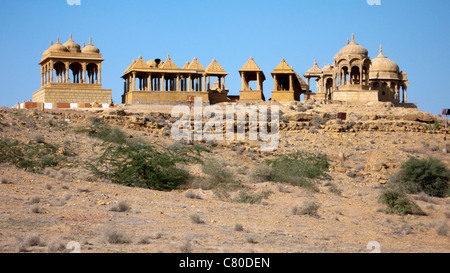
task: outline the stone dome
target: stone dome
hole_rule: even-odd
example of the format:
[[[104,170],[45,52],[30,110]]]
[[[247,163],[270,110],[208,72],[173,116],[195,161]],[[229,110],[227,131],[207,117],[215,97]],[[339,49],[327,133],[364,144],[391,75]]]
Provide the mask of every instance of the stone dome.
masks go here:
[[[69,52],[76,53],[80,53],[81,51],[81,47],[77,43],[72,40],[72,34],[70,34],[70,38],[64,45],[68,50]]]
[[[372,62],[370,68],[370,72],[374,73],[377,72],[399,73],[399,66],[394,62],[382,54],[382,48],[380,45],[380,54],[372,60]]]
[[[52,44],[46,51],[44,51],[43,55],[46,55],[50,53],[66,52],[70,52],[69,51],[65,46],[61,44],[58,36],[57,43],[53,44],[53,41]]]
[[[368,55],[368,50],[362,46],[355,42],[354,38],[354,34],[352,34],[352,41],[349,43],[347,40],[347,45],[343,48],[336,54],[335,59],[338,59],[343,56],[354,55],[358,55],[362,57],[367,57]]]
[[[92,44],[92,38],[90,38],[90,43],[81,50],[82,53],[100,54],[100,50]]]

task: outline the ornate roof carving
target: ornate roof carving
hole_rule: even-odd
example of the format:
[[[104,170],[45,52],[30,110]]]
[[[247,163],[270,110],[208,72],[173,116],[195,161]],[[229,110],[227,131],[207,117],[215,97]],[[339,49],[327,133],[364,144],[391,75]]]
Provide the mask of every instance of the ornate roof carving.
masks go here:
[[[162,66],[160,66],[160,69],[171,70],[179,69],[177,65],[172,61],[169,55],[168,55],[166,60]]]
[[[247,62],[241,69],[240,71],[261,71],[261,70],[257,64],[255,62],[253,58],[254,57],[250,57],[250,58]]]
[[[206,73],[213,74],[218,74],[227,75],[226,71],[221,67],[215,59],[213,59],[213,60],[210,64],[206,69]]]
[[[193,60],[191,63],[188,68],[190,70],[201,71],[205,71],[205,69],[199,62],[195,56]]]
[[[282,73],[284,74],[295,73],[295,72],[292,67],[289,66],[286,62],[284,58],[283,58],[280,64],[273,70],[272,74],[277,73]]]

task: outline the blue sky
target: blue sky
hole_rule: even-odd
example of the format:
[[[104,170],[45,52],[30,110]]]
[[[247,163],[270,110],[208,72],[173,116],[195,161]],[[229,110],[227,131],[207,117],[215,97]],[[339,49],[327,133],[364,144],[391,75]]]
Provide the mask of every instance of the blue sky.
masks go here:
[[[447,83],[450,72],[449,46],[450,42],[450,0],[381,0],[381,5],[369,5],[366,0],[226,0],[131,0],[127,1],[109,0],[80,0],[82,5],[68,5],[67,0],[3,0],[0,12],[0,58],[4,64],[0,67],[1,93],[0,106],[13,106],[16,102],[31,99],[32,93],[40,88],[41,79],[39,63],[43,52],[59,36],[62,44],[67,41],[71,32],[77,44],[89,43],[89,37],[93,37],[93,44],[99,48],[104,58],[102,80],[104,88],[113,89],[113,102],[121,102],[124,81],[119,77],[132,61],[142,55],[145,60],[160,58],[164,60],[169,53],[172,59],[179,67],[196,57],[205,68],[215,58],[229,74],[226,83],[231,95],[238,95],[241,83],[238,71],[251,56],[264,72],[267,79],[264,83],[264,94],[269,98],[273,87],[273,80],[270,73],[284,58],[300,76],[317,60],[320,67],[333,62],[334,55],[346,44],[346,40],[355,32],[355,41],[368,49],[371,58],[378,56],[379,44],[383,44],[383,54],[394,61],[407,73],[410,84],[408,91],[409,102],[418,103],[420,109],[438,115],[443,108],[450,108],[450,97]]]

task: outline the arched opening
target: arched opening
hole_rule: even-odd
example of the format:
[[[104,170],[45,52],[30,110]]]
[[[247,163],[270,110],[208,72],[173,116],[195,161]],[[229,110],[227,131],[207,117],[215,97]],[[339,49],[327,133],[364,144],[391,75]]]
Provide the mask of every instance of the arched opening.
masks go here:
[[[358,66],[353,66],[351,69],[351,74],[350,76],[351,80],[350,84],[356,85],[360,84],[360,70]]]
[[[72,78],[71,82],[74,83],[81,83],[82,81],[82,74],[83,70],[81,64],[77,63],[73,63],[69,65],[69,70],[73,73],[71,73],[73,78]]]
[[[372,82],[371,90],[379,90],[380,89],[380,85],[379,82],[374,82],[373,84]]]
[[[208,74],[207,85],[206,87],[208,91],[216,91],[220,92],[221,91],[224,89],[224,83],[223,85],[224,77],[221,76],[209,75]],[[256,88],[252,90],[257,90],[257,87],[254,87]],[[196,89],[193,89],[193,91],[196,91]],[[196,86],[194,82],[194,87]],[[209,87],[208,85],[209,82]]]
[[[309,89],[312,93],[317,92],[319,91],[318,86],[318,82],[320,79],[319,77],[311,76],[309,79],[308,77]]]
[[[326,89],[325,91],[326,95],[326,99],[331,100],[331,95],[333,87],[333,82],[332,78],[328,78],[326,81],[326,87],[325,85]]]
[[[345,67],[342,67],[341,72],[341,78],[340,85],[346,85],[349,79],[348,80],[349,73],[348,69],[349,70],[347,66],[343,66]]]
[[[380,93],[379,93],[381,96],[380,100],[383,101],[387,101],[389,98],[388,94],[389,94],[388,84],[385,82],[384,81],[381,85],[380,89]]]
[[[65,83],[66,81],[66,75],[65,64],[61,62],[56,62],[53,66],[54,76],[54,78],[53,76],[54,82],[56,78],[56,83]]]
[[[89,63],[86,68],[88,78],[87,79],[87,83],[92,84],[96,84],[98,81],[98,68],[97,64],[93,63]]]

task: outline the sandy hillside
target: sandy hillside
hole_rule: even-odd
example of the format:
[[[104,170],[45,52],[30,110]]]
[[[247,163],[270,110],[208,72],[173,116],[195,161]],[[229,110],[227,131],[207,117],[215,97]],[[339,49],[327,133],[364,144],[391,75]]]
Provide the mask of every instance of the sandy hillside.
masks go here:
[[[444,148],[449,148],[444,139],[445,128],[434,129],[435,122],[443,124],[444,119],[413,109],[397,108],[387,104],[356,106],[334,104],[292,103],[281,105],[279,150],[269,153],[260,152],[259,142],[214,142],[210,153],[201,154],[204,160],[211,158],[233,173],[241,188],[230,193],[235,196],[242,190],[255,194],[270,192],[267,198],[256,204],[241,203],[219,199],[213,190],[201,189],[187,185],[178,190],[167,192],[122,186],[96,177],[79,162],[88,162],[99,155],[101,141],[77,130],[88,126],[94,118],[122,129],[130,139],[139,139],[150,144],[172,145],[169,131],[174,119],[170,119],[171,106],[119,106],[114,109],[94,111],[58,110],[48,111],[16,110],[1,108],[0,113],[0,132],[2,140],[13,139],[31,145],[52,145],[56,147],[55,154],[65,158],[65,163],[34,173],[3,162],[0,166],[0,252],[63,252],[70,241],[78,242],[82,252],[267,252],[273,253],[296,252],[371,252],[366,248],[369,242],[378,241],[382,252],[450,252],[450,236],[443,229],[450,224],[450,199],[416,195],[410,195],[427,215],[401,215],[384,213],[385,206],[377,201],[390,176],[410,157],[436,157],[450,167],[450,155],[442,153]],[[330,163],[327,179],[315,181],[318,191],[270,182],[254,182],[250,174],[256,167],[264,165],[264,161],[277,155],[301,151],[326,155]],[[293,207],[302,205],[305,200],[319,205],[316,216],[293,214]],[[203,177],[201,164],[191,164],[188,171],[194,176]],[[339,112],[346,112],[349,118],[341,124],[334,115]],[[120,203],[125,206],[123,212],[111,210]],[[338,156],[341,151],[346,155],[344,160]],[[111,241],[113,235],[119,243]]]

